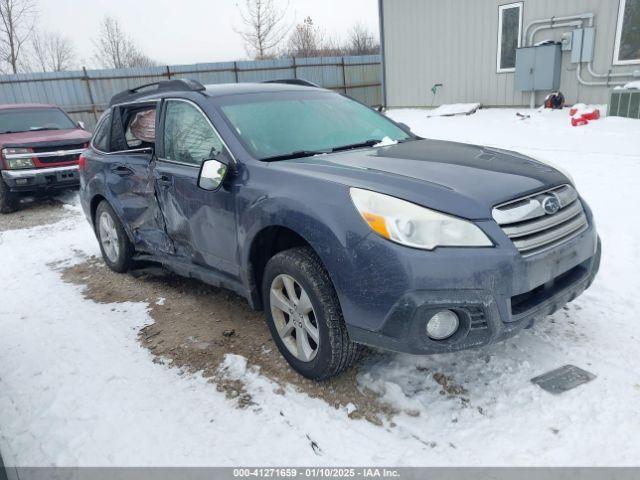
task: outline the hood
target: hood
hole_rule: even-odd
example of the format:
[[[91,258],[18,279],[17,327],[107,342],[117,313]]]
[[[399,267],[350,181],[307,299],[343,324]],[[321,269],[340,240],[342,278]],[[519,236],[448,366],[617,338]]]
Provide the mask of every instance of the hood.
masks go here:
[[[63,130],[47,130],[23,132],[4,134],[0,134],[0,147],[14,147],[31,146],[40,144],[47,145],[58,142],[61,144],[88,142],[91,137],[90,133],[81,129],[67,129]]]
[[[431,140],[418,140],[390,146],[350,151],[275,163],[276,168],[282,168],[312,175],[356,187],[368,189],[395,196],[441,211],[472,219],[491,218],[491,209],[496,205],[538,191],[570,182],[565,175],[550,166],[515,152],[460,143]]]

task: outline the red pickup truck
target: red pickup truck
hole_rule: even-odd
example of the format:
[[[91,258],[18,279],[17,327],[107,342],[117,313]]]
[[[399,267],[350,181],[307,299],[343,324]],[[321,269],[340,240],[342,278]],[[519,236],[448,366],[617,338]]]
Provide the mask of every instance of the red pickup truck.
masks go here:
[[[21,194],[33,195],[68,188],[77,187],[79,183],[78,170],[78,159],[83,150],[88,146],[91,136],[81,123],[76,124],[63,110],[54,105],[36,104],[12,104],[0,106],[0,213],[8,213],[18,209]]]

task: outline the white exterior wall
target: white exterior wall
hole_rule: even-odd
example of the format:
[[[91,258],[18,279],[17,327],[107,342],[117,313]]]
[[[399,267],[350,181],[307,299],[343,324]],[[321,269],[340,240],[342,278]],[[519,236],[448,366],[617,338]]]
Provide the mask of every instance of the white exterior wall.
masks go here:
[[[496,60],[498,44],[498,7],[516,0],[380,0],[383,28],[381,32],[384,44],[385,80],[387,105],[392,107],[427,106],[449,103],[478,102],[488,106],[511,106],[528,105],[530,93],[516,91],[514,87],[514,73],[496,73]],[[596,43],[593,67],[596,73],[606,73],[611,67],[615,73],[640,70],[640,65],[612,67],[619,5],[619,0],[523,0],[523,32],[532,20],[586,13],[595,13]],[[563,52],[561,88],[568,102],[607,103],[611,87],[580,86],[576,74],[576,64],[570,63],[570,52]],[[542,30],[535,38],[535,42],[547,39],[559,40],[566,29]],[[443,83],[434,100],[430,88],[437,83]],[[585,80],[600,80],[590,77],[583,63],[582,75]],[[541,103],[545,93],[537,93],[537,104]]]

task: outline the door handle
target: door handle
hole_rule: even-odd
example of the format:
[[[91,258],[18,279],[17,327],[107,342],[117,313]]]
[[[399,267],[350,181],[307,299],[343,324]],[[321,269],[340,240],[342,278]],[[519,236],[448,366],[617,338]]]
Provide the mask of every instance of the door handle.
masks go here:
[[[125,176],[130,175],[134,173],[132,169],[123,165],[116,165],[111,168],[111,171],[115,174],[121,176]]]
[[[168,187],[172,185],[172,177],[167,175],[163,175],[165,174],[158,176],[158,182],[165,187]]]

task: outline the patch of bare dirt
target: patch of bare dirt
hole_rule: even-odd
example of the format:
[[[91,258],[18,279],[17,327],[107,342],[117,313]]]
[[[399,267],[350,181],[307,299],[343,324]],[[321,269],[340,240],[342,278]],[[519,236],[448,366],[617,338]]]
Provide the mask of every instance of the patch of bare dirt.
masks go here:
[[[335,379],[320,383],[305,379],[293,371],[282,357],[272,339],[262,313],[251,310],[246,300],[228,291],[164,272],[156,267],[127,274],[117,274],[108,269],[101,260],[93,257],[83,263],[64,269],[62,274],[65,281],[85,286],[84,296],[98,302],[107,303],[130,301],[148,301],[154,323],[143,328],[139,334],[140,342],[154,354],[157,362],[163,363],[170,358],[172,365],[190,372],[201,372],[215,382],[218,389],[225,392],[228,397],[236,399],[240,408],[252,405],[253,401],[241,382],[227,378],[219,366],[228,352],[246,357],[249,365],[258,367],[262,373],[277,383],[276,393],[285,394],[287,384],[339,409],[351,403],[357,408],[349,414],[351,418],[364,418],[379,425],[396,412],[373,392],[360,392],[356,386],[357,366]]]
[[[18,211],[6,214],[0,214],[0,231],[5,231],[29,228],[41,225],[53,224],[73,214],[68,210],[64,209],[64,203],[56,198],[37,198],[33,199],[23,199]]]

